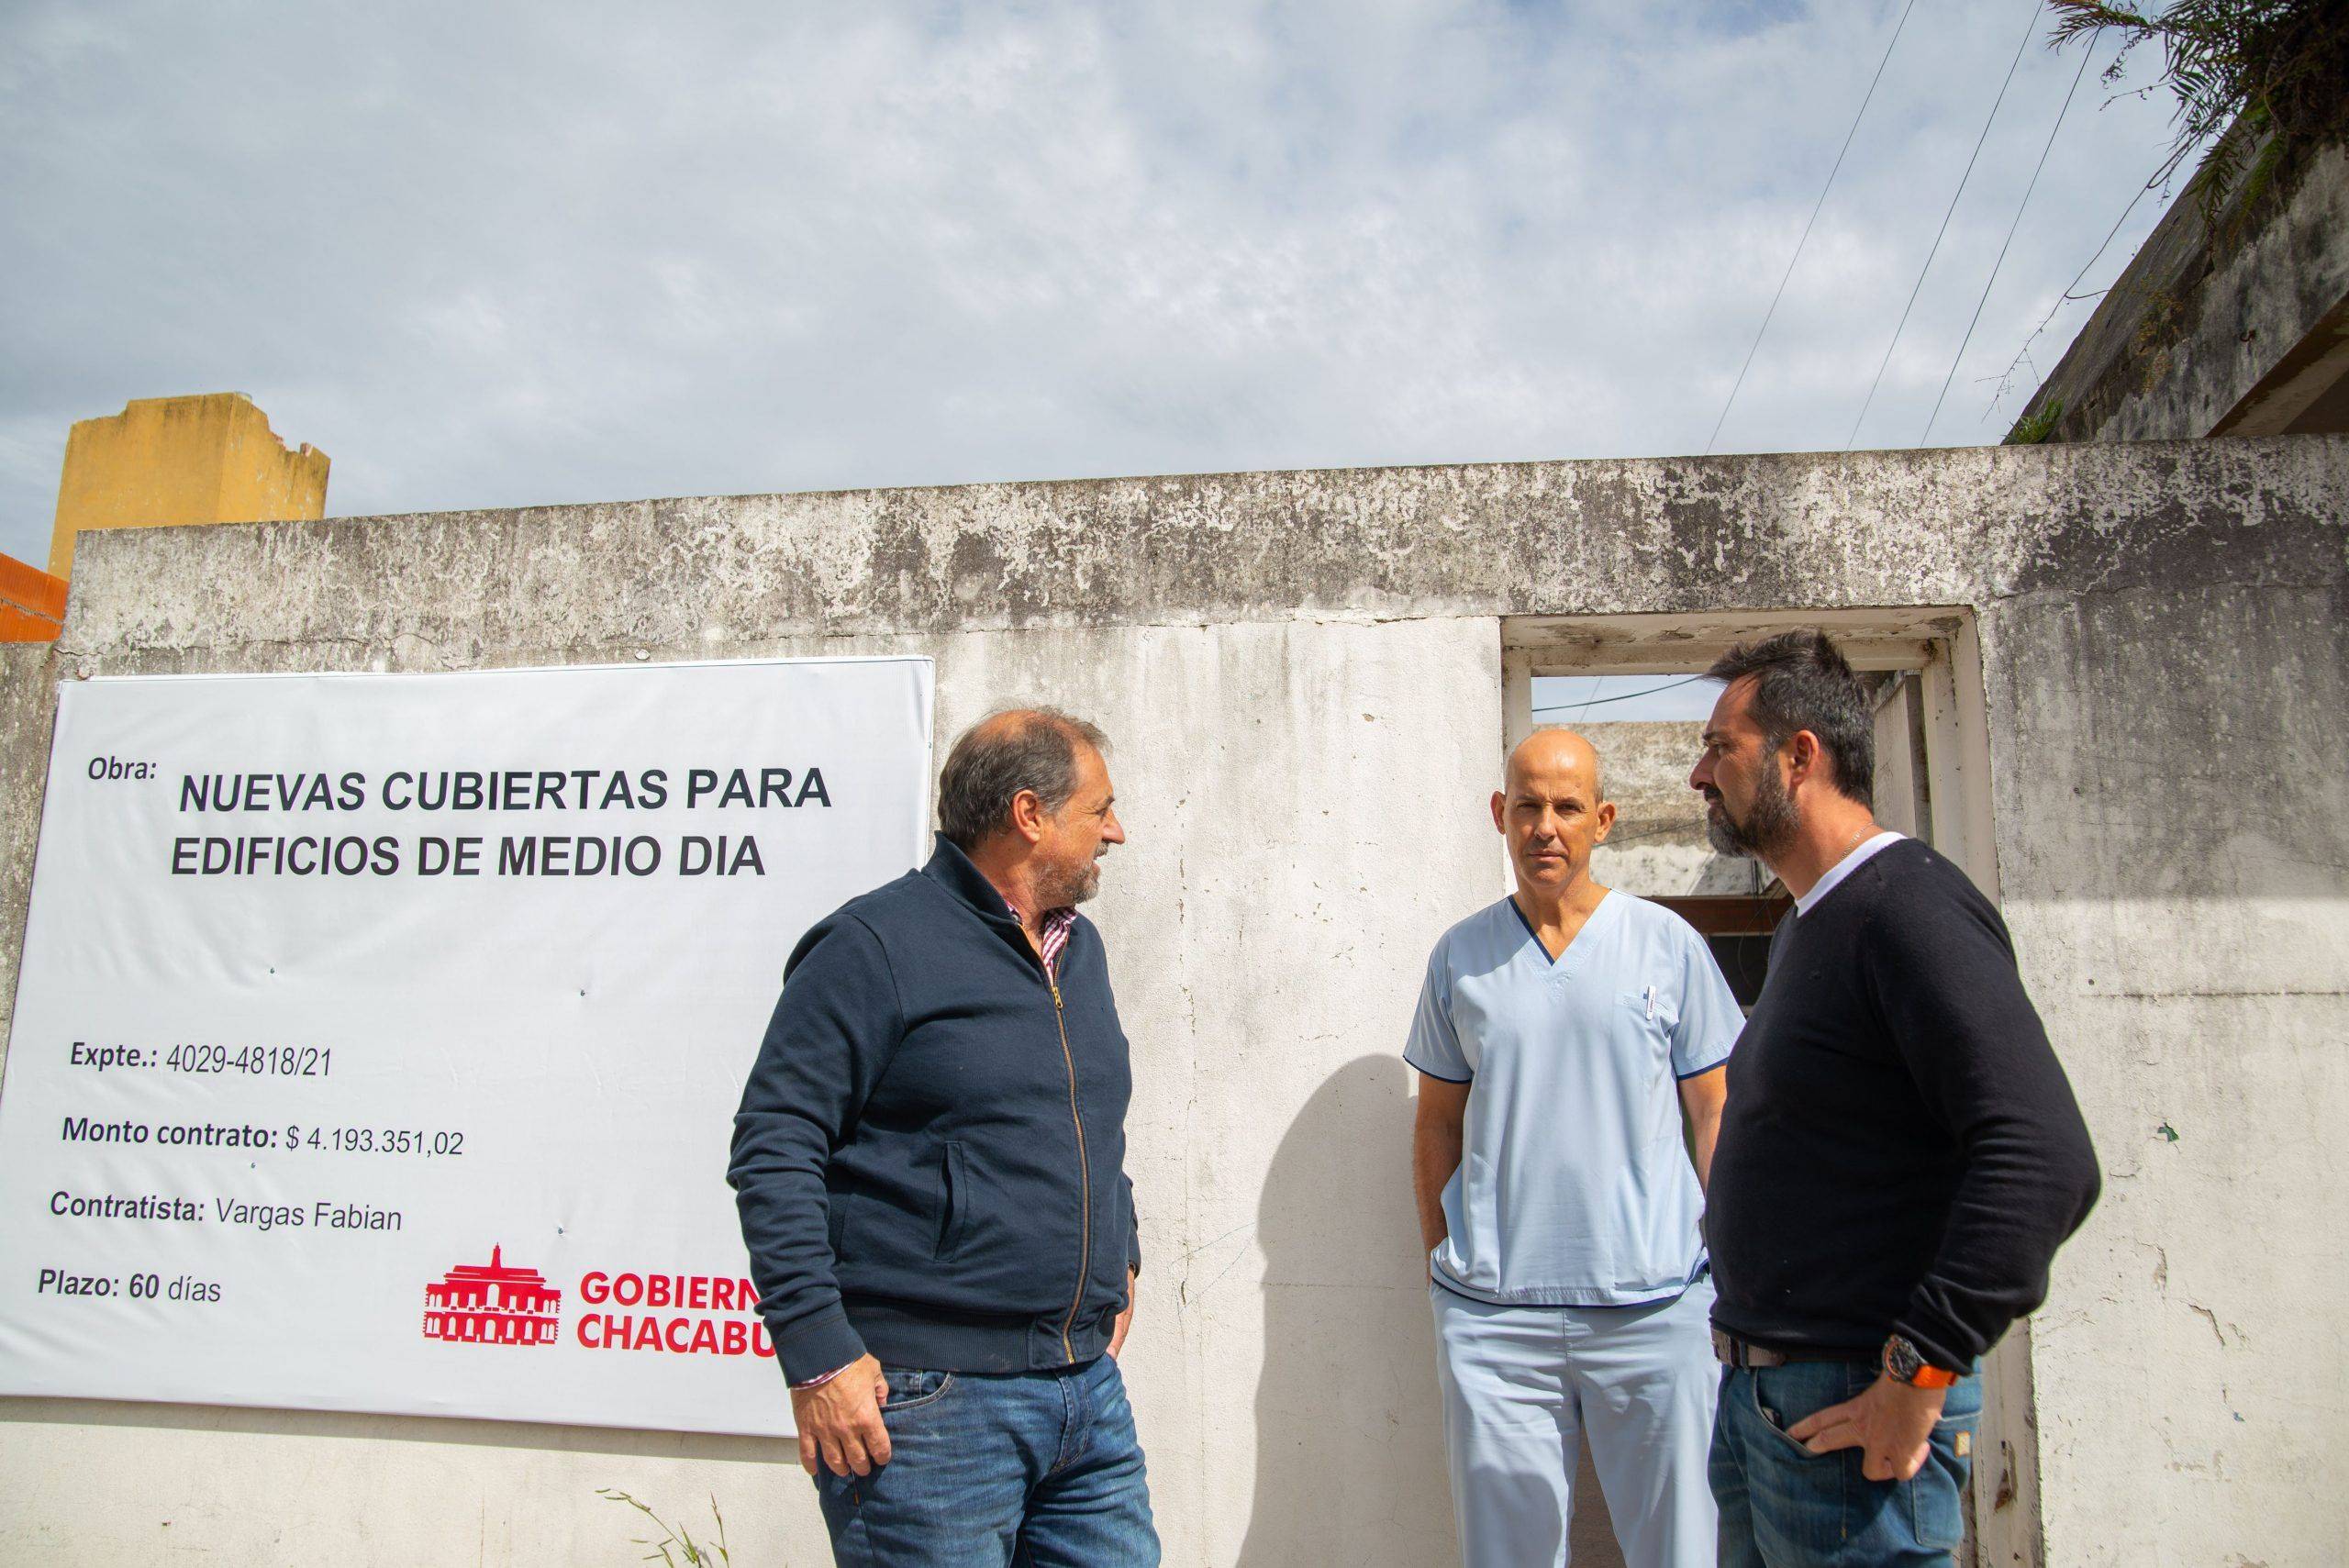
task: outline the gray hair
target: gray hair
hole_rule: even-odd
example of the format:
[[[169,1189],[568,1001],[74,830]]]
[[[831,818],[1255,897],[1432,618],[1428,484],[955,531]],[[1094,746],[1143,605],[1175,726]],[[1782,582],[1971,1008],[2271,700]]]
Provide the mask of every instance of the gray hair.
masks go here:
[[[939,778],[938,805],[941,830],[948,840],[967,851],[1008,824],[1012,801],[1022,791],[1033,792],[1047,812],[1056,812],[1069,800],[1076,786],[1077,744],[1082,743],[1101,753],[1108,750],[1107,735],[1096,726],[1052,707],[1000,709],[974,723],[953,744]]]

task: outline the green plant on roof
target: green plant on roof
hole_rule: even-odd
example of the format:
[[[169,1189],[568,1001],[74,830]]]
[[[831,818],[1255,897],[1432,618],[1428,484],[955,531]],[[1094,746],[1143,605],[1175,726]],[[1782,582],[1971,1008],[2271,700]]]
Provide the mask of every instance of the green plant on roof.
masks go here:
[[[2041,444],[2050,439],[2065,408],[2062,399],[2052,399],[2045,406],[2034,412],[2028,412],[2017,421],[2001,444],[2010,445]]]

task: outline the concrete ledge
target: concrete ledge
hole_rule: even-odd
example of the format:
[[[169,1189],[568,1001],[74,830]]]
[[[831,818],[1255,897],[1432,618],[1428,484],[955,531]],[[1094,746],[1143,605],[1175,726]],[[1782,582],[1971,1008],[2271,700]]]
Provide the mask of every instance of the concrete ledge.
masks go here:
[[[2046,439],[2058,442],[2148,440],[2221,434],[2234,426],[2246,435],[2280,432],[2284,424],[2243,427],[2268,378],[2349,295],[2349,147],[2335,145],[2310,152],[2288,190],[2239,231],[2214,243],[2196,201],[2181,196],[2164,217],[2024,409],[2017,428],[2058,409]]]
[[[2349,439],[2284,438],[2220,444],[2019,448],[1286,473],[710,498],[106,533],[88,538],[61,651],[92,670],[271,667],[273,651],[297,644],[312,667],[457,667],[525,657],[692,656],[755,639],[1282,619],[1697,611],[1730,607],[1965,604],[2091,583],[2112,586],[2180,573],[2243,581],[2337,577]]]

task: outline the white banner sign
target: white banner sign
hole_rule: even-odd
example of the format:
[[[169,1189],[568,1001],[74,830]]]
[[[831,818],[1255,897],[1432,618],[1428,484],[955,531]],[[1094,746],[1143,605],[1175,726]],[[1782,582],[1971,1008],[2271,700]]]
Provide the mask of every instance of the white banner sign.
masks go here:
[[[748,1434],[788,1431],[786,1391],[756,1309],[724,1170],[732,1115],[794,942],[822,914],[925,859],[931,695],[928,660],[779,662],[440,674],[195,677],[88,681],[61,690],[16,1016],[0,1103],[0,1392],[457,1416]]]

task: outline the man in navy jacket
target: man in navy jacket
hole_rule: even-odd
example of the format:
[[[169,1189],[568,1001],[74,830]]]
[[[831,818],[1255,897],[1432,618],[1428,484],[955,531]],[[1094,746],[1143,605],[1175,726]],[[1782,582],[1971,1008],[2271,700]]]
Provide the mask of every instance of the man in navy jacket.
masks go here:
[[[940,837],[929,864],[841,906],[799,942],[736,1119],[730,1169],[761,1307],[790,1387],[803,1464],[812,1475],[841,1563],[1146,1566],[1159,1562],[1141,1454],[1115,1359],[1130,1324],[1140,1251],[1122,1140],[1131,1077],[1098,931],[1074,908],[1097,889],[1100,855],[1122,840],[1098,728],[1050,709],[991,715],[955,742],[939,781]]]

